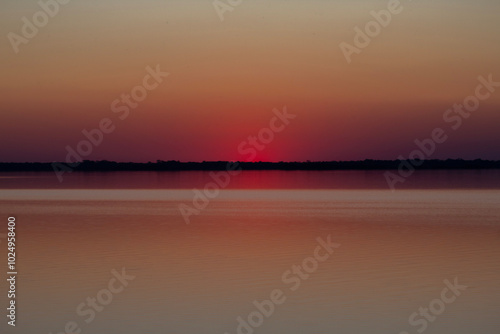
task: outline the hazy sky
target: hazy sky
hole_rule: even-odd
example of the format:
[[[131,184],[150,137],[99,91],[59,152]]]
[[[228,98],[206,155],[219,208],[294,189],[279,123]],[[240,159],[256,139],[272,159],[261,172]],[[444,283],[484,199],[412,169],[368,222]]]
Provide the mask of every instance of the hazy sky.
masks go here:
[[[75,148],[84,137],[81,130],[97,128],[102,118],[110,118],[116,128],[85,158],[92,160],[146,161],[165,160],[199,161],[204,160],[243,160],[238,145],[268,125],[273,116],[272,109],[285,107],[297,117],[258,154],[257,160],[325,160],[394,159],[415,149],[414,140],[427,138],[435,127],[444,128],[449,138],[438,146],[431,158],[477,158],[500,159],[500,87],[454,131],[442,118],[446,110],[475,92],[479,75],[500,81],[500,2],[496,0],[401,0],[402,10],[348,63],[339,45],[344,42],[354,45],[355,27],[364,28],[366,23],[374,19],[369,12],[386,9],[388,1],[364,0],[247,0],[224,14],[224,21],[220,20],[211,0],[73,0],[66,4],[31,38],[15,53],[7,34],[12,32],[22,36],[23,16],[30,20],[40,8],[36,1],[5,0],[0,3],[1,43],[0,161],[53,161],[66,159],[66,145]],[[171,73],[122,121],[111,109],[112,102],[144,81],[147,65]]]

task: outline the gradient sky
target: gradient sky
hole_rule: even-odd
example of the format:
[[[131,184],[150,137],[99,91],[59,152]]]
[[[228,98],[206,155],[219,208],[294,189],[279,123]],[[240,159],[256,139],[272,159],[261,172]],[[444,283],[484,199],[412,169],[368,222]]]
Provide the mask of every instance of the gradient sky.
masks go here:
[[[39,8],[36,1],[7,0],[0,3],[1,41],[0,161],[61,161],[65,159],[67,145],[74,147],[83,139],[82,130],[96,128],[101,119],[110,117],[117,127],[86,159],[128,161],[178,160],[185,161],[220,160],[243,160],[237,148],[240,143],[270,123],[273,108],[286,108],[298,117],[257,156],[258,161],[392,159],[408,155],[415,147],[413,140],[427,138],[435,127],[446,128],[450,139],[438,146],[431,158],[500,159],[500,89],[453,133],[443,121],[443,114],[448,108],[474,93],[478,76],[491,74],[500,82],[500,2],[496,0],[402,0],[403,11],[348,65],[339,47],[340,42],[353,43],[355,25],[362,27],[371,20],[370,11],[387,8],[387,1],[369,0],[247,0],[226,15],[222,23],[210,0],[72,0],[15,55],[7,36],[10,31],[20,34],[23,16],[31,17]],[[143,81],[146,67],[158,65],[171,75],[121,122],[110,108],[111,102]]]

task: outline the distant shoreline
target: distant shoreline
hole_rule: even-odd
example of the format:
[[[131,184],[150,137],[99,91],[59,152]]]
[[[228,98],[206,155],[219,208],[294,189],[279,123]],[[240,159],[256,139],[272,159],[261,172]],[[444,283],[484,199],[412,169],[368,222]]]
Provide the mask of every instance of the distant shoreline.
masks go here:
[[[106,171],[213,171],[226,170],[228,165],[238,163],[238,167],[244,170],[266,170],[299,171],[344,170],[393,170],[399,168],[406,163],[421,164],[417,169],[435,170],[454,169],[476,170],[479,169],[500,169],[500,161],[486,160],[477,159],[473,160],[452,159],[442,160],[433,159],[421,161],[415,160],[364,160],[360,161],[288,162],[239,162],[217,161],[191,162],[167,161],[161,161],[144,163],[126,162],[100,161],[93,161],[85,160],[72,170],[83,172]],[[8,162],[0,162],[0,172],[21,172],[23,171],[42,172],[54,171],[51,163],[27,162],[22,163]]]

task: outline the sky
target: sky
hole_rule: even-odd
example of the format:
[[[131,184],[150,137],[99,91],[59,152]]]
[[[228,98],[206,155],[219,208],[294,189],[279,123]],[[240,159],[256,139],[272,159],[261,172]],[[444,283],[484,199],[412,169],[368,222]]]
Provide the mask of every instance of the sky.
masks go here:
[[[433,129],[442,128],[447,136],[426,158],[499,159],[500,86],[458,123],[457,114],[446,111],[476,93],[479,76],[500,81],[500,3],[496,0],[401,0],[397,13],[392,13],[390,22],[373,33],[368,45],[361,47],[347,59],[341,45],[355,46],[356,26],[363,32],[367,23],[376,19],[369,13],[389,10],[390,1],[368,0],[245,0],[221,14],[210,0],[73,0],[52,8],[54,14],[44,22],[37,1],[7,0],[0,2],[0,74],[0,161],[65,161],[69,147],[87,160],[145,161],[170,160],[191,161],[230,160],[293,161],[387,159],[407,158],[417,147],[414,141],[432,138]],[[126,114],[113,111],[112,102],[143,84],[149,68],[170,73]],[[273,133],[273,140],[260,143],[255,155],[242,154],[242,148],[252,148],[248,136],[256,136],[269,126],[274,116],[273,109],[284,109],[294,116],[282,131]],[[111,119],[113,130],[103,134],[101,141],[86,148],[78,144],[87,139],[81,131],[98,128],[103,119]],[[33,23],[33,15],[41,22],[35,35],[26,37],[26,21]],[[219,6],[230,6],[226,0],[221,0]],[[54,0],[41,1],[54,4]]]

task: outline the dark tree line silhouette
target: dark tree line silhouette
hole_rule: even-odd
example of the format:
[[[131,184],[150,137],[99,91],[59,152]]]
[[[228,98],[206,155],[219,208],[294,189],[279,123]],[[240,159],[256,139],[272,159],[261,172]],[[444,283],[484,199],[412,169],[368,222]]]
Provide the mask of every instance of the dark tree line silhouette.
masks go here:
[[[84,160],[77,166],[71,169],[75,171],[205,171],[227,170],[228,161],[223,161],[183,162],[177,161],[165,161],[159,160],[155,162],[140,163],[134,162],[94,161]],[[360,161],[321,161],[313,162],[309,161],[303,162],[238,162],[239,167],[244,170],[385,170],[398,169],[404,161],[398,160],[372,160],[368,159]],[[424,161],[412,160],[406,161],[414,166],[420,165],[415,169],[500,169],[500,161],[483,160],[479,159],[473,160],[454,159],[440,160],[433,159]],[[28,171],[53,171],[52,163],[28,162],[23,163],[9,162],[0,162],[0,172]],[[59,164],[68,166],[64,162]]]

